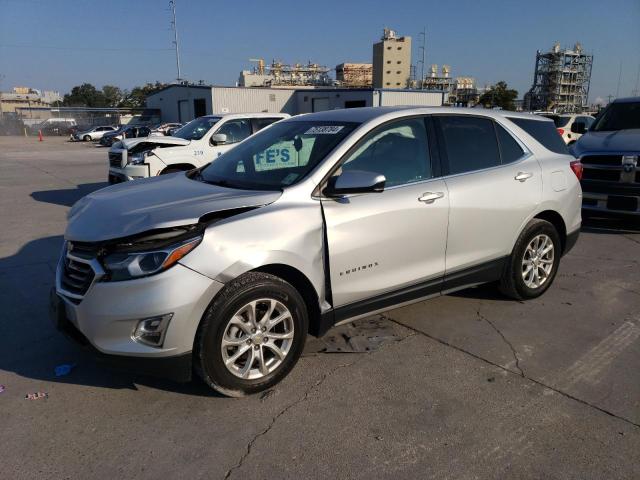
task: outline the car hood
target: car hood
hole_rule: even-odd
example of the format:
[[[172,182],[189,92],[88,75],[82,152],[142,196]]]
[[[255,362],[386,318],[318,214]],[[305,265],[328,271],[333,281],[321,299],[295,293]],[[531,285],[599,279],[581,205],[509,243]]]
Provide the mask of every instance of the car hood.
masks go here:
[[[148,137],[142,137],[138,138],[126,139],[122,142],[125,149],[131,149],[137,145],[143,143],[147,142],[159,145],[167,145],[184,146],[190,144],[191,140],[186,140],[181,138],[165,136],[152,136]]]
[[[266,191],[244,190],[226,188],[189,179],[183,172],[118,184],[94,192],[77,201],[69,213],[69,221],[65,234],[67,240],[90,242],[96,242],[126,237],[154,229],[169,228],[197,223],[203,215],[234,209],[263,206],[272,203],[281,196],[281,191]]]
[[[576,157],[588,152],[610,152],[614,153],[635,152],[640,151],[640,129],[628,129],[630,130],[610,131],[590,131],[583,135],[574,145],[573,152]]]

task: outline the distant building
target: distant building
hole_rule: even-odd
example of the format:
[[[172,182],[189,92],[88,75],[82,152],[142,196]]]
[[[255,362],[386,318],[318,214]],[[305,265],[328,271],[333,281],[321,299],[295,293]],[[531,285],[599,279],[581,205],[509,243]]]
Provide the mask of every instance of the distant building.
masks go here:
[[[270,65],[266,66],[263,59],[251,59],[257,64],[252,70],[243,70],[240,74],[238,85],[245,87],[263,87],[294,86],[298,87],[311,86],[331,86],[333,81],[327,72],[331,71],[327,67],[314,63],[288,65],[275,60]]]
[[[17,109],[43,107],[49,107],[54,103],[62,100],[60,93],[53,91],[42,91],[28,87],[19,86],[13,88],[11,92],[0,92],[0,113],[5,114],[15,114]]]
[[[593,56],[584,52],[580,43],[576,43],[573,49],[562,49],[557,42],[549,52],[543,52],[537,51],[533,85],[524,98],[524,109],[550,111],[561,113],[579,113],[588,108],[588,98],[593,60]]]
[[[336,80],[340,86],[350,88],[372,87],[373,65],[370,63],[343,63],[336,66]]]
[[[447,93],[422,90],[376,89],[370,88],[346,88],[274,87],[253,88],[218,86],[186,85],[177,84],[168,86],[149,95],[146,100],[147,108],[161,110],[161,122],[187,122],[199,116],[213,114],[260,112],[282,112],[294,115],[299,114],[345,108],[404,105],[440,106],[447,102]]]
[[[389,29],[385,29],[380,42],[373,44],[373,88],[387,88],[402,89],[407,88],[410,80],[411,66],[411,37],[397,37],[396,32]]]
[[[480,96],[477,88],[475,79],[472,77],[456,77],[453,86],[451,93],[449,97],[449,101],[452,105],[466,107],[472,107],[477,104]]]

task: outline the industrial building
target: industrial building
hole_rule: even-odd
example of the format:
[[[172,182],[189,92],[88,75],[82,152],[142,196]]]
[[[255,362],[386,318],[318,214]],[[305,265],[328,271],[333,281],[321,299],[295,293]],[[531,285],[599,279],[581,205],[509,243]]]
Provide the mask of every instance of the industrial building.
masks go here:
[[[371,63],[343,63],[336,66],[336,81],[339,86],[347,88],[364,88],[372,86],[373,66]]]
[[[462,107],[472,107],[477,104],[480,96],[476,84],[475,78],[471,77],[456,77],[449,97],[449,104]]]
[[[301,64],[297,63],[292,65],[286,64],[275,60],[267,67],[264,59],[250,59],[256,64],[252,70],[243,70],[240,74],[238,85],[245,87],[307,86],[331,86],[334,82],[329,75],[330,69],[326,67],[310,61],[306,64]]]
[[[580,43],[576,43],[573,49],[562,49],[557,42],[550,52],[537,51],[533,85],[529,92],[525,96],[525,109],[550,111],[562,113],[579,113],[588,108],[588,97],[593,60],[593,56],[584,52]]]
[[[283,112],[291,115],[344,108],[399,105],[440,106],[447,102],[448,93],[440,91],[360,88],[254,88],[174,84],[155,92],[147,97],[147,108],[161,110],[161,122],[186,122],[203,115],[212,114],[262,112]]]
[[[42,91],[28,87],[14,87],[11,92],[0,92],[0,116],[3,114],[15,114],[17,110],[24,108],[29,108],[48,107],[53,103],[61,101],[62,97],[59,92],[53,91]]]
[[[408,87],[410,81],[411,71],[411,37],[398,37],[394,30],[384,29],[381,41],[373,44],[373,88],[387,88],[402,89]]]

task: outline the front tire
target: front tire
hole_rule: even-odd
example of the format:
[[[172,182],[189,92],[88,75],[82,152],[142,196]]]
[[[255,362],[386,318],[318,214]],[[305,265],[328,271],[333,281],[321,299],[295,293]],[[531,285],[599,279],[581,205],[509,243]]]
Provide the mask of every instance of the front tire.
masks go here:
[[[279,382],[290,372],[298,360],[303,350],[308,329],[308,318],[306,306],[300,294],[292,285],[280,278],[266,273],[250,272],[239,277],[227,285],[208,308],[199,327],[194,346],[194,369],[207,385],[224,395],[238,397],[266,390]]]
[[[556,229],[550,222],[540,219],[533,219],[527,225],[518,238],[501,279],[499,288],[502,293],[509,297],[520,300],[536,298],[543,294],[553,282],[557,272],[562,251],[562,246],[559,234]]]

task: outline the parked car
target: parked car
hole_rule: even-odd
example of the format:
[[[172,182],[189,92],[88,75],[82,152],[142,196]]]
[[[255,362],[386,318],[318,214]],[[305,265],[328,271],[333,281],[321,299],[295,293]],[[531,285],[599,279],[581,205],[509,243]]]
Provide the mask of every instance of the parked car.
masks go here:
[[[44,135],[56,135],[60,136],[69,134],[70,129],[76,126],[76,121],[72,118],[56,117],[54,118],[50,118],[36,125],[31,127],[33,132],[36,134],[40,132]]]
[[[174,127],[168,128],[167,132],[167,136],[173,136],[175,132],[184,126],[186,124],[179,123]]]
[[[582,186],[583,190],[583,215],[588,216],[610,216],[632,218],[640,218],[640,165],[638,160],[640,155],[640,97],[618,99],[609,104],[599,115],[588,131],[585,125],[577,125],[583,135],[572,147],[572,153],[579,159],[583,166]]]
[[[109,132],[103,135],[99,143],[104,146],[111,146],[124,139],[141,138],[148,137],[150,134],[150,128],[146,126],[126,125],[113,132]]]
[[[116,127],[110,126],[95,126],[83,130],[77,131],[71,135],[72,140],[77,141],[81,140],[86,142],[98,140],[102,138],[105,134],[110,132],[114,132],[118,130]]]
[[[226,395],[237,396],[262,391],[282,380],[294,366],[303,349],[307,333],[322,335],[333,325],[423,299],[487,282],[499,282],[501,291],[511,298],[526,300],[540,296],[552,285],[561,257],[574,246],[580,230],[580,186],[566,149],[549,119],[514,112],[470,109],[380,107],[328,111],[289,118],[266,128],[203,168],[105,188],[83,198],[71,208],[51,306],[57,326],[119,364],[180,380],[190,380],[193,369],[211,387]]]
[[[157,175],[189,170],[210,162],[235,145],[261,129],[290,115],[281,113],[247,113],[243,114],[210,115],[197,118],[177,131],[170,137],[151,137],[144,139],[126,140],[110,149],[108,156],[109,165],[108,180],[111,184]]]
[[[180,123],[165,123],[154,126],[152,129],[151,127],[151,132],[150,136],[168,136],[170,130],[179,128],[183,125]]]
[[[579,122],[585,125],[585,130],[588,130],[596,118],[589,115],[583,114],[565,114],[543,113],[542,115],[553,120],[559,134],[567,145],[571,145],[577,141],[583,134],[578,132],[581,127],[578,126]]]

